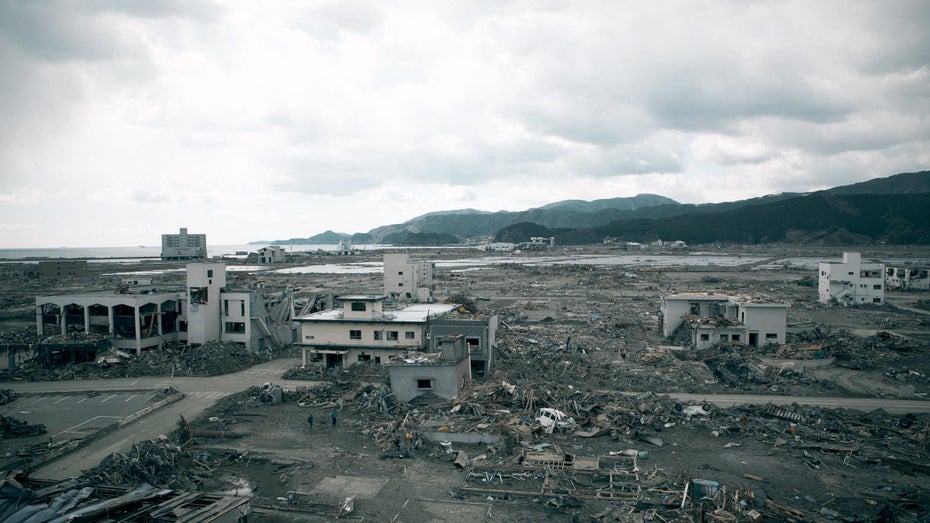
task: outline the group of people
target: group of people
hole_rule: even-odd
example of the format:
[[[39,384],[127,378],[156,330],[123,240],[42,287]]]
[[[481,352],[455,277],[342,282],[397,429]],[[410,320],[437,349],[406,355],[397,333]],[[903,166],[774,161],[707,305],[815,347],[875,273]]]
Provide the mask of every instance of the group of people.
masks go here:
[[[335,408],[331,413],[330,417],[331,417],[332,425],[334,428],[337,424],[338,411]],[[313,427],[314,419],[312,412],[308,416],[307,421],[310,429],[314,428]]]

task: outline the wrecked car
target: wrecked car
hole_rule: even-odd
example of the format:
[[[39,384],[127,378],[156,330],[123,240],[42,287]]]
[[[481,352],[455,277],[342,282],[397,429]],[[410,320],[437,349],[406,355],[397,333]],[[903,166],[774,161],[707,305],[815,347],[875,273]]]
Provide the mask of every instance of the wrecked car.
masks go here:
[[[576,427],[576,423],[574,419],[568,416],[562,411],[550,408],[542,408],[537,411],[535,418],[536,423],[548,434],[552,434],[555,428],[559,428],[563,429]]]

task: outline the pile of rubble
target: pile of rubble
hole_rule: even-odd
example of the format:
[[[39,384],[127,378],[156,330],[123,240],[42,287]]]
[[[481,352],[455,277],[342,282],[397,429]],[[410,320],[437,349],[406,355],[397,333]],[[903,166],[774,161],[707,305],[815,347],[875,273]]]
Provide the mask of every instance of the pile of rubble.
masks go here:
[[[10,402],[14,400],[17,396],[16,392],[10,389],[0,389],[0,406]]]
[[[0,434],[3,438],[10,437],[27,437],[45,434],[47,431],[45,426],[41,424],[32,425],[27,422],[16,419],[12,417],[8,417],[0,415]]]
[[[110,354],[101,357],[96,361],[67,365],[60,367],[48,367],[37,361],[32,361],[18,367],[12,374],[13,378],[31,381],[46,381],[84,379],[103,379],[150,376],[215,376],[238,372],[269,360],[271,354],[260,355],[250,352],[240,344],[230,342],[213,341],[197,346],[175,344],[159,349],[148,350],[137,356],[111,350]]]
[[[36,335],[35,326],[30,326],[17,329],[12,329],[0,330],[0,347],[10,344],[19,345],[30,345],[38,342],[40,338]]]
[[[451,402],[410,404],[393,401],[389,386],[377,383],[327,382],[302,391],[284,393],[283,403],[297,402],[304,407],[336,407],[379,447],[382,459],[429,458],[463,469],[465,483],[452,493],[458,498],[539,503],[558,513],[583,509],[596,521],[632,521],[629,517],[668,521],[710,519],[718,521],[799,521],[822,518],[857,520],[846,508],[860,501],[835,492],[838,499],[832,504],[808,496],[791,497],[791,489],[778,490],[763,470],[734,477],[720,470],[679,469],[662,462],[655,455],[667,456],[700,435],[737,456],[745,446],[754,448],[739,459],[750,460],[759,449],[815,474],[883,474],[890,469],[917,476],[930,473],[926,458],[930,435],[930,423],[926,416],[892,416],[880,411],[868,413],[812,407],[766,405],[720,408],[705,402],[688,404],[648,392],[634,395],[585,388],[580,384],[526,380],[517,383],[504,380],[471,385]],[[930,510],[930,494],[898,482],[878,489],[864,487],[859,491],[880,509],[901,515]],[[224,399],[203,427],[222,432],[224,417],[242,415],[248,406],[271,405],[261,399],[261,387]]]

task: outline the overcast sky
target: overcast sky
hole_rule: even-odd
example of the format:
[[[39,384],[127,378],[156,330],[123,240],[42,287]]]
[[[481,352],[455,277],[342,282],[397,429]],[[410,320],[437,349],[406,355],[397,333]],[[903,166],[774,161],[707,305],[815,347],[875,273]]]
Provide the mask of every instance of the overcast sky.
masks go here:
[[[330,229],[351,233],[400,222],[430,211],[455,209],[520,210],[566,199],[593,199],[655,193],[686,203],[729,201],[785,191],[807,191],[930,168],[930,1],[641,1],[334,1],[254,2],[82,0],[78,1],[0,0],[0,247],[158,245],[161,233],[205,233],[210,245],[305,237]]]

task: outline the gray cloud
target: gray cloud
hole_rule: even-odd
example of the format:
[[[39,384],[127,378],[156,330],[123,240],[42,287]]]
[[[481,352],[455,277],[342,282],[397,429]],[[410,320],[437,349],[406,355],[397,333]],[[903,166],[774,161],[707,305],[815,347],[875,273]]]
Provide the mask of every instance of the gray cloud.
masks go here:
[[[758,196],[753,191],[801,190],[930,167],[930,62],[930,7],[923,1],[801,3],[792,1],[687,3],[665,1],[627,4],[513,0],[455,3],[317,2],[290,6],[201,1],[127,2],[112,0],[24,2],[0,2],[0,173],[0,191],[22,208],[43,208],[32,199],[50,179],[68,192],[72,177],[107,188],[117,180],[127,205],[174,205],[179,202],[151,183],[153,178],[179,183],[202,198],[238,206],[254,200],[292,214],[313,213],[357,222],[321,224],[321,229],[357,229],[405,219],[453,201],[488,210],[549,203],[546,199],[606,197],[605,190],[666,189],[703,199]],[[20,216],[0,209],[0,226],[12,231],[28,229]],[[403,214],[375,217],[371,209]],[[231,211],[217,208],[212,216],[229,216]],[[343,212],[360,200],[359,212]]]

